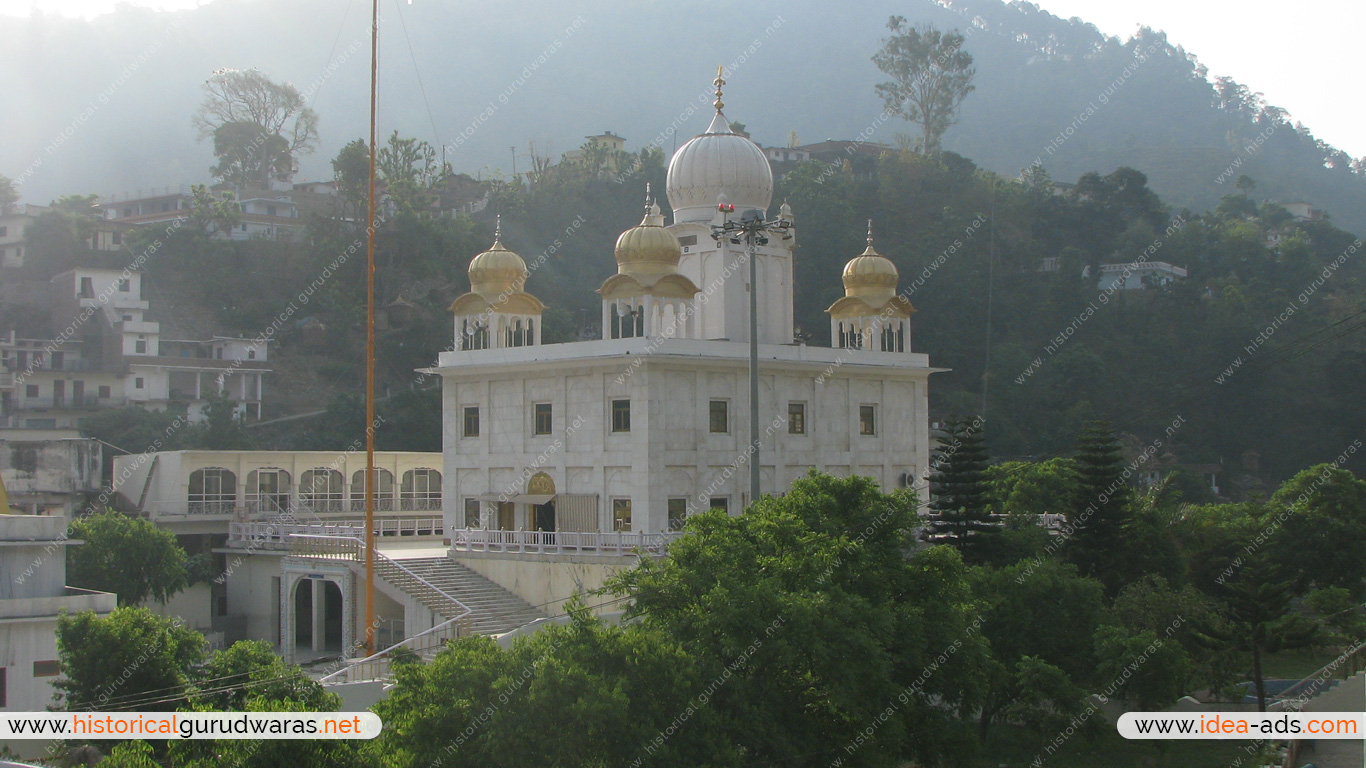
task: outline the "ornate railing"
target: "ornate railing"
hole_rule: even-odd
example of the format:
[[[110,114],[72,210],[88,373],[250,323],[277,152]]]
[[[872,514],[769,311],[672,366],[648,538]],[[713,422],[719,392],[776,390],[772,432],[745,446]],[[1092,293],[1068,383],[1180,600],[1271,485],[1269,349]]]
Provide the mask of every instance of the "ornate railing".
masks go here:
[[[514,531],[474,529],[453,529],[449,532],[452,549],[473,552],[488,552],[530,554],[585,554],[626,555],[642,552],[652,555],[664,555],[670,543],[686,533],[680,532],[655,533],[633,532],[570,532]]]
[[[472,629],[471,610],[456,598],[396,561],[375,550],[374,555],[375,573],[417,600],[438,615],[446,617],[446,621],[367,657],[348,662],[346,667],[321,679],[325,683],[336,683],[387,678],[390,654],[400,648],[407,648],[423,656],[443,647],[447,641],[470,634]],[[360,538],[343,535],[292,534],[289,538],[289,556],[327,560],[339,560],[364,563],[367,544]]]
[[[339,520],[307,523],[293,521],[233,522],[228,525],[228,545],[235,547],[278,549],[288,547],[291,536],[298,535],[363,537],[364,525],[360,520]],[[413,537],[443,537],[445,533],[443,517],[396,517],[375,519],[375,536],[379,539]]]

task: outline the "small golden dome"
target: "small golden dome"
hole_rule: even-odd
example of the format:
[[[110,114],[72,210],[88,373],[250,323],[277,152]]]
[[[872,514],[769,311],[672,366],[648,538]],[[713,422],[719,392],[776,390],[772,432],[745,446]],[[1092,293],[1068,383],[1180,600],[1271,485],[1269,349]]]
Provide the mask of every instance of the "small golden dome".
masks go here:
[[[842,274],[842,279],[846,292],[846,296],[875,300],[868,303],[881,304],[895,296],[900,273],[891,261],[877,253],[873,246],[870,220],[866,248],[864,252],[847,263]]]
[[[647,201],[646,214],[640,225],[627,230],[620,235],[615,245],[614,254],[619,268],[617,273],[637,276],[657,276],[675,273],[682,254],[681,245],[677,237],[666,228],[658,205],[649,201],[647,185]]]
[[[472,292],[488,296],[518,291],[522,289],[528,274],[526,263],[519,255],[505,248],[501,242],[501,222],[500,217],[495,233],[495,240],[491,248],[474,257],[469,264],[468,271]]]

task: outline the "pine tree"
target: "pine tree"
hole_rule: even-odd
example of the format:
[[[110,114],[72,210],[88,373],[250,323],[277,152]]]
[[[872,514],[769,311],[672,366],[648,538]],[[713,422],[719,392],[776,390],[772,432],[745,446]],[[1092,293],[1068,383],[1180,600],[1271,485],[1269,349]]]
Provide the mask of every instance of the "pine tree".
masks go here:
[[[1112,592],[1118,589],[1124,564],[1124,525],[1130,510],[1131,493],[1126,481],[1120,444],[1108,424],[1096,421],[1088,423],[1078,438],[1078,452],[1075,458],[1077,483],[1068,518],[1070,530],[1067,551],[1071,560],[1077,564],[1082,574],[1100,579]]]
[[[991,522],[986,471],[988,458],[981,422],[955,418],[946,425],[944,438],[932,454],[929,480],[931,495],[929,507],[934,516],[926,538],[955,546],[967,562],[978,563],[988,560],[999,527]]]

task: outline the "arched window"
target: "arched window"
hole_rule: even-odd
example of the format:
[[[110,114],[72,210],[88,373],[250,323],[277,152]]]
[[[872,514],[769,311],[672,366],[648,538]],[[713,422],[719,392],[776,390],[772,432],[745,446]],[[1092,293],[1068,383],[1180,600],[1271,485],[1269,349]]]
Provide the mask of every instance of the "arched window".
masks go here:
[[[374,505],[375,511],[392,511],[394,507],[394,476],[389,470],[381,468],[375,468],[375,479],[376,495]],[[365,477],[365,469],[354,471],[351,479],[350,506],[352,511],[364,511],[365,505],[364,495]]]
[[[462,320],[461,346],[463,350],[487,349],[489,345],[489,336],[487,324],[466,318]]]
[[[299,486],[300,502],[315,511],[342,512],[345,492],[343,475],[337,470],[329,468],[314,468],[302,473]]]
[[[288,471],[277,468],[264,468],[248,472],[245,490],[246,502],[250,511],[283,514],[291,511],[291,477]]]
[[[211,467],[193,471],[190,477],[188,498],[190,514],[228,514],[232,512],[236,501],[236,478],[233,472],[224,468]]]
[[[404,472],[400,492],[401,510],[416,510],[433,511],[441,509],[441,473],[434,469],[424,468]]]

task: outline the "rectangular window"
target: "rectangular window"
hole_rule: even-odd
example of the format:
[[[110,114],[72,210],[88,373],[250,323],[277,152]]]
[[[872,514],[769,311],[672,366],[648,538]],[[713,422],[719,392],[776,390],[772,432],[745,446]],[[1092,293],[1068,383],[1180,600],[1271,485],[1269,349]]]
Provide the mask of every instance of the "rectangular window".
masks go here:
[[[612,427],[612,432],[630,432],[631,426],[631,420],[630,399],[618,399],[611,401]]]
[[[728,401],[722,400],[711,400],[709,408],[709,424],[711,433],[728,433]]]
[[[473,498],[466,498],[464,501],[464,527],[468,529],[477,529],[481,527],[481,503],[479,499]]]
[[[632,531],[631,504],[631,499],[612,499],[613,519],[613,531]]]
[[[98,386],[98,398],[107,398],[111,397],[111,386]]]
[[[122,236],[120,231],[114,231],[111,238],[112,244],[117,246],[122,244]]]
[[[670,531],[681,531],[685,525],[687,514],[688,500],[685,498],[669,498],[667,501],[668,527]]]
[[[859,425],[860,435],[866,435],[870,436],[876,434],[875,411],[875,406],[871,405],[861,405],[859,413]]]
[[[790,402],[788,405],[788,433],[800,435],[805,433],[805,403],[797,402]]]
[[[552,430],[552,408],[551,404],[546,403],[534,404],[534,423],[533,434],[538,435],[549,435]]]
[[[710,509],[718,509],[728,513],[729,507],[729,497],[723,496],[719,496],[717,497],[711,497],[709,503]]]
[[[479,410],[478,406],[468,406],[463,409],[464,418],[463,421],[463,437],[477,437],[480,433],[480,427]]]
[[[60,662],[56,660],[47,660],[45,661],[37,661],[33,662],[33,677],[49,677],[56,676],[61,674]]]
[[[39,391],[39,385],[26,385],[25,392],[25,396],[29,398],[36,398],[40,396]]]
[[[135,353],[140,354],[145,354],[147,351],[147,341],[144,339],[139,339],[135,341]]]
[[[0,237],[4,237],[8,235],[8,230],[7,226],[0,226]]]
[[[692,246],[697,244],[697,235],[686,235],[678,238],[680,245],[685,246]]]
[[[127,278],[122,278],[118,280],[117,289],[120,292],[129,292],[131,289],[131,280]]]
[[[144,378],[140,377],[136,377],[134,385],[136,389],[144,389]]]

